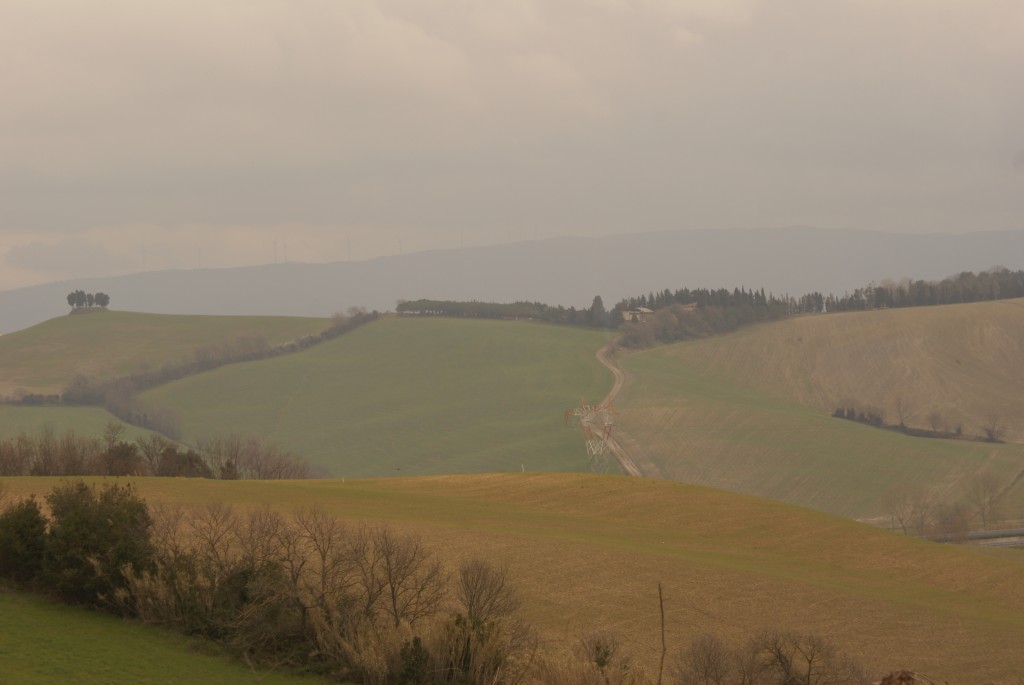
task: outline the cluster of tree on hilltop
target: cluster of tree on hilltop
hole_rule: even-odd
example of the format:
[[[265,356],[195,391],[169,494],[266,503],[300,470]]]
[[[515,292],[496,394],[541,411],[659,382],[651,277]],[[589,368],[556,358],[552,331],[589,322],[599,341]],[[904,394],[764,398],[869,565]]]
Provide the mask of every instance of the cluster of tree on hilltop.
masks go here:
[[[76,290],[69,293],[66,298],[68,305],[75,309],[90,308],[94,306],[103,307],[107,307],[110,301],[110,296],[104,292],[88,293],[82,290]]]

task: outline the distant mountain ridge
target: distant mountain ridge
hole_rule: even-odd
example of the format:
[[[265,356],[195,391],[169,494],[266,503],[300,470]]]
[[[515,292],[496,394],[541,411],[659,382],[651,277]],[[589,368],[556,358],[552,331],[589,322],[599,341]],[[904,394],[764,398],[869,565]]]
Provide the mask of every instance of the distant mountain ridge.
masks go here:
[[[113,309],[163,313],[187,314],[328,316],[352,306],[391,310],[398,300],[419,298],[511,302],[519,299],[586,308],[597,294],[609,306],[625,297],[680,287],[754,287],[797,296],[812,291],[841,293],[886,278],[939,279],[965,270],[978,271],[999,265],[1014,269],[1024,268],[1024,230],[963,234],[903,234],[794,227],[773,229],[705,230],[627,234],[593,238],[559,238],[492,246],[422,252],[363,261],[316,264],[282,263],[247,267],[157,271],[118,276],[74,279],[0,292],[0,332],[11,332],[66,313],[66,292],[79,288],[110,293]]]

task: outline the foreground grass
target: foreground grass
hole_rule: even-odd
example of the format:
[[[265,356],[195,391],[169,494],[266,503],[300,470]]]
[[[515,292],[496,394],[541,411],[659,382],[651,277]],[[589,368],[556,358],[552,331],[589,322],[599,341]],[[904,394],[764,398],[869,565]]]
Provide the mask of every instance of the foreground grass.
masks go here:
[[[177,412],[185,441],[230,432],[263,436],[339,476],[394,475],[524,470],[529,471],[589,470],[581,435],[562,425],[563,412],[583,398],[594,401],[604,395],[612,378],[593,356],[605,339],[601,332],[531,323],[430,318],[387,318],[299,354],[226,367],[156,388],[141,395],[145,403]]]
[[[317,678],[253,671],[237,661],[217,655],[215,646],[158,629],[129,623],[113,617],[83,609],[59,605],[37,597],[7,592],[0,588],[0,685],[51,685],[55,683],[75,683],[83,685],[176,685],[183,683],[218,685],[226,683],[262,683],[268,685],[312,685],[328,682]]]
[[[241,336],[261,336],[271,345],[280,344],[304,335],[321,332],[330,323],[325,319],[286,317],[165,315],[111,311],[97,311],[82,315],[64,316],[0,337],[0,396],[20,390],[41,394],[60,393],[75,374],[102,378],[155,369],[166,363],[192,360],[196,349],[205,345],[229,343]]]
[[[629,650],[645,663],[656,664],[659,650],[657,584],[664,585],[669,649],[678,651],[705,630],[735,641],[767,628],[822,635],[863,661],[873,675],[906,666],[950,682],[1009,682],[1024,673],[1024,656],[1019,647],[1024,637],[1024,555],[921,542],[846,520],[776,502],[662,481],[581,474],[514,474],[397,479],[282,482],[226,482],[173,479],[137,479],[138,491],[150,501],[198,504],[219,500],[243,507],[269,506],[286,511],[317,505],[355,524],[382,522],[420,535],[450,563],[473,556],[507,564],[524,597],[524,618],[538,628],[547,649],[569,651],[579,636],[604,629],[618,633]],[[46,493],[59,479],[3,479],[13,494]]]

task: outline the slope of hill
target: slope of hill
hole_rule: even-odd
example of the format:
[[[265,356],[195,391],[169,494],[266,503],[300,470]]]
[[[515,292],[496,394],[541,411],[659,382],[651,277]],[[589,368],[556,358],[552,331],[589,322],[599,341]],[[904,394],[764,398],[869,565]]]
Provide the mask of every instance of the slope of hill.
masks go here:
[[[821,635],[863,661],[873,676],[901,667],[915,668],[940,682],[1010,682],[1024,672],[1024,596],[1020,592],[1024,561],[1020,555],[928,543],[790,505],[665,481],[582,474],[512,474],[401,479],[283,482],[227,482],[174,479],[140,479],[134,482],[148,500],[192,504],[220,501],[246,507],[270,506],[286,510],[315,506],[353,522],[387,522],[401,530],[418,534],[450,563],[471,556],[507,564],[524,597],[524,618],[538,628],[547,648],[570,650],[581,635],[606,630],[620,634],[624,647],[647,665],[656,665],[659,649],[657,583],[664,584],[669,656],[706,631],[737,642],[765,628]],[[13,493],[46,492],[59,479],[5,479]]]
[[[42,428],[48,426],[58,436],[70,431],[80,436],[101,436],[108,422],[119,422],[117,418],[100,407],[82,406],[54,406],[32,407],[12,405],[0,405],[0,439],[10,438],[20,433],[36,436]],[[124,438],[130,440],[150,435],[150,431],[128,425],[124,429]]]
[[[1024,314],[1024,299],[968,304],[803,317],[751,329],[686,349],[684,355],[696,365],[749,387],[829,413],[840,407],[873,405],[883,410],[888,423],[898,423],[901,402],[907,426],[930,428],[933,419],[940,429],[954,430],[959,425],[969,435],[984,435],[984,427],[993,417],[1004,430],[1007,441],[1024,442]]]
[[[589,469],[580,433],[562,426],[563,411],[584,399],[597,400],[605,393],[611,378],[593,356],[606,338],[602,332],[532,323],[422,318],[386,318],[304,352],[252,363],[236,364],[156,388],[140,395],[146,405],[172,410],[179,416],[184,440],[232,433],[263,436],[337,475],[397,475],[520,470],[543,471]]]
[[[354,262],[323,264],[277,264],[246,268],[161,271],[114,277],[80,279],[0,292],[0,332],[9,333],[63,313],[67,291],[80,288],[110,293],[114,308],[164,313],[195,314],[268,314],[324,317],[357,304],[386,312],[398,299],[435,299],[503,301],[528,300],[585,308],[598,293],[608,306],[625,297],[683,287],[763,287],[769,291],[799,295],[812,291],[843,293],[885,278],[939,279],[966,270],[977,271],[1000,265],[1013,269],[1024,268],[1024,230],[965,234],[894,234],[855,230],[826,230],[807,228],[773,228],[725,231],[703,230],[641,233],[593,238],[567,238],[452,250],[439,250]]]
[[[927,487],[946,502],[964,497],[971,478],[984,469],[995,474],[1004,488],[1019,479],[1024,468],[1024,446],[910,437],[830,417],[836,406],[883,406],[890,422],[898,422],[893,404],[902,401],[907,425],[924,427],[934,411],[952,425],[962,424],[965,433],[981,433],[980,422],[996,411],[1010,438],[1021,437],[1024,377],[1021,341],[1024,331],[1021,300],[941,307],[813,316],[756,326],[728,336],[661,347],[628,357],[623,367],[634,376],[619,401],[619,426],[669,478],[766,496],[848,516],[867,517],[882,514],[881,496],[893,487]],[[1013,517],[1024,502],[1011,499]]]
[[[20,390],[36,393],[60,393],[74,375],[80,374],[102,378],[158,368],[165,363],[193,359],[196,349],[208,345],[232,344],[241,337],[258,337],[273,345],[323,330],[330,323],[325,319],[253,316],[176,316],[113,311],[96,311],[83,315],[58,317],[27,329],[0,337],[0,396]]]
[[[82,685],[176,685],[183,683],[218,685],[225,683],[261,683],[267,685],[314,685],[328,682],[320,679],[267,672],[254,672],[242,663],[223,657],[199,653],[200,648],[214,648],[169,632],[137,625],[83,609],[53,604],[40,598],[11,594],[0,589],[0,682],[22,685],[51,685],[55,683],[74,683]]]

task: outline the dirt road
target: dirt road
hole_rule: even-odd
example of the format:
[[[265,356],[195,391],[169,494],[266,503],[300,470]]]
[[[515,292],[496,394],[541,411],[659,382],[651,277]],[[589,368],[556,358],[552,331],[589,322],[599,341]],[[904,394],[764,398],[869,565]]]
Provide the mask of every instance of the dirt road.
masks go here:
[[[626,436],[616,426],[616,431],[623,440],[632,443],[633,447],[628,453],[616,436],[609,435],[605,442],[618,461],[624,473],[638,477],[661,477],[660,470],[646,457],[635,443]],[[611,341],[595,353],[599,362],[611,371],[614,377],[614,384],[602,402],[606,406],[611,405],[625,384],[626,376],[619,366],[614,352],[615,348],[615,341]]]

